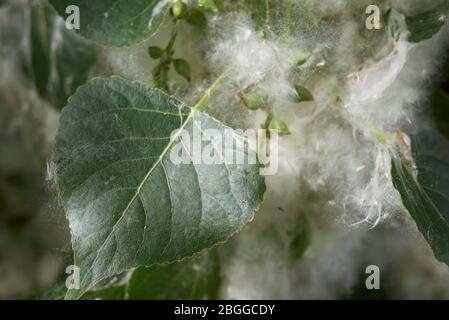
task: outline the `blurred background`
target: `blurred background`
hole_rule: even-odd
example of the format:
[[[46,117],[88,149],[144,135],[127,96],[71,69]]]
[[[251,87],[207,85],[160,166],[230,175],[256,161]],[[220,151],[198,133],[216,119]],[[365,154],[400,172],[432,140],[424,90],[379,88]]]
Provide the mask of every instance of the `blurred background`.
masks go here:
[[[0,1],[0,280],[0,298],[28,298],[54,285],[63,272],[71,253],[70,248],[67,222],[56,198],[48,160],[50,156],[58,126],[59,112],[76,87],[82,84],[92,75],[97,56],[96,49],[65,29],[62,19],[57,18],[49,6],[38,5],[35,1]]]

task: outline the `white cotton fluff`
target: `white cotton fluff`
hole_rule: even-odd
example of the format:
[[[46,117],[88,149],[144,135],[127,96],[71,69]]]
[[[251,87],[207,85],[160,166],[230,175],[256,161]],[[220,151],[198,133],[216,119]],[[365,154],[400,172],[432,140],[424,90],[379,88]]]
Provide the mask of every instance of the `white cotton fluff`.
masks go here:
[[[394,11],[395,19],[401,24],[392,37],[393,49],[387,57],[357,73],[357,78],[355,82],[348,85],[348,90],[350,98],[346,106],[351,113],[365,118],[382,130],[389,132],[405,125],[411,125],[418,110],[419,104],[427,98],[431,79],[438,77],[438,70],[434,67],[444,62],[444,49],[448,44],[441,36],[439,41],[428,41],[423,45],[414,45],[405,41],[408,34],[405,28],[402,16]]]
[[[269,82],[275,87],[267,88],[277,95],[284,93],[281,86],[286,84],[284,78],[288,69],[292,67],[292,63],[280,47],[279,43],[261,40],[260,34],[254,31],[254,27],[247,23],[248,16],[241,14],[232,14],[214,18],[210,25],[211,31],[209,35],[213,42],[210,54],[210,60],[212,65],[219,70],[228,67],[232,67],[232,80],[234,85],[238,88],[245,88],[252,85],[259,85],[260,82]],[[278,80],[275,83],[274,76]],[[229,23],[232,19],[234,23]],[[260,91],[264,91],[263,87]]]
[[[361,41],[354,31],[353,21],[349,21],[338,30],[339,36],[347,41],[340,43],[334,38],[321,53],[329,62],[324,68],[309,64],[305,72],[306,85],[315,94],[315,102],[298,105],[288,102],[285,94],[290,88],[289,70],[293,62],[280,41],[261,39],[260,34],[254,30],[248,17],[233,14],[215,19],[209,62],[219,70],[231,65],[234,71],[208,104],[207,111],[234,126],[243,122],[246,127],[258,128],[266,116],[261,111],[247,112],[235,96],[238,91],[257,83],[257,92],[272,97],[276,115],[287,122],[292,135],[279,138],[279,170],[276,175],[267,177],[268,188],[263,206],[256,216],[255,221],[225,247],[222,257],[225,282],[222,292],[224,298],[337,298],[349,293],[358,282],[368,263],[377,264],[392,276],[400,277],[402,281],[393,291],[399,297],[433,297],[437,291],[440,296],[449,297],[449,290],[443,290],[441,283],[426,283],[423,269],[433,273],[436,279],[448,281],[449,271],[443,268],[429,254],[425,262],[417,260],[413,246],[428,249],[402,206],[400,199],[391,182],[388,148],[379,143],[367,127],[367,122],[383,131],[388,138],[397,129],[413,121],[420,99],[426,96],[426,81],[437,72],[435,68],[446,44],[443,35],[414,47],[407,43],[402,29],[385,44],[387,55],[361,69],[357,77],[345,85],[341,80],[357,69],[357,55],[347,54],[353,58],[351,63],[338,61],[332,54],[350,53],[352,49],[351,34]],[[294,226],[300,214],[308,218],[312,239],[303,259],[290,266],[289,245],[295,233]],[[406,278],[397,274],[404,261],[414,261],[416,265]],[[426,284],[426,290],[420,292],[417,284]],[[398,252],[406,252],[400,261]],[[339,97],[339,90],[348,92]],[[407,291],[413,287],[416,292]],[[238,117],[247,121],[238,121]]]
[[[264,202],[252,223],[220,249],[224,284],[221,289],[221,298],[250,299],[338,298],[350,293],[353,286],[360,285],[360,277],[369,263],[380,266],[382,282],[394,298],[415,298],[449,297],[449,271],[432,257],[432,253],[401,204],[400,197],[391,183],[389,149],[377,141],[369,127],[376,127],[390,139],[397,129],[423,125],[417,115],[420,102],[427,97],[427,82],[438,73],[437,67],[447,44],[448,30],[433,39],[417,45],[408,44],[403,18],[399,12],[418,13],[425,9],[422,2],[395,0],[388,2],[399,11],[394,13],[395,29],[377,31],[383,35],[391,31],[390,37],[381,36],[374,46],[377,55],[372,59],[366,60],[366,52],[373,48],[370,41],[360,30],[363,26],[352,10],[363,12],[367,1],[322,1],[308,0],[304,2],[326,14],[339,13],[339,20],[323,24],[313,24],[308,16],[292,17],[292,36],[263,39],[260,32],[256,31],[249,16],[243,13],[223,13],[210,17],[207,35],[181,26],[175,54],[190,61],[194,82],[187,92],[175,89],[175,94],[190,105],[195,104],[221,72],[228,67],[233,67],[230,76],[224,80],[202,109],[235,129],[259,128],[267,115],[262,111],[247,111],[237,95],[243,90],[252,90],[269,98],[276,116],[286,122],[292,134],[279,138],[279,169],[276,175],[266,177],[267,189]],[[121,49],[104,49],[105,61],[110,73],[120,74],[130,79],[149,80],[154,62],[147,56],[148,45],[165,46],[171,27],[167,23],[160,34],[139,46]],[[292,263],[290,245],[303,218],[307,221],[311,236],[310,244],[302,259]],[[303,84],[313,92],[316,101],[298,104],[290,102],[288,95],[295,83]],[[295,49],[312,52],[311,59],[301,67],[298,78],[292,77]],[[196,81],[207,74],[211,74],[207,80]],[[170,79],[180,80],[172,73]]]

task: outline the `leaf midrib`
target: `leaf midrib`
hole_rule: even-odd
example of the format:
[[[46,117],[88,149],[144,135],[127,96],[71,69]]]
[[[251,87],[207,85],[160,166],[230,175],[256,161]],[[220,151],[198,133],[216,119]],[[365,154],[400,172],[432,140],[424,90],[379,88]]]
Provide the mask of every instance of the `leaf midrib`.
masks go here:
[[[156,161],[148,171],[137,188],[136,191],[121,214],[120,217],[112,227],[111,231],[103,242],[98,251],[88,270],[85,274],[81,283],[83,283],[87,276],[91,271],[98,259],[106,244],[109,240],[111,236],[115,231],[117,226],[122,220],[130,208],[133,203],[137,198],[140,194],[141,190],[157,166],[161,163],[165,156],[172,146],[175,141],[179,138],[185,128],[192,118],[195,111],[196,111],[193,107],[185,121],[174,136],[172,140],[166,146],[159,157]],[[84,294],[88,290],[84,289],[80,296]]]

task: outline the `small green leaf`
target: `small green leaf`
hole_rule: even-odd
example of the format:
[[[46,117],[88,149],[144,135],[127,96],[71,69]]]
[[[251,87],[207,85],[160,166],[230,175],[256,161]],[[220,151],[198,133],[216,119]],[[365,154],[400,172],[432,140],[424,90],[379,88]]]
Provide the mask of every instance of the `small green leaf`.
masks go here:
[[[97,1],[85,0],[48,0],[64,20],[70,16],[65,12],[68,7],[74,5],[79,8],[80,16],[80,28],[75,31],[87,38],[105,45],[118,46],[129,46],[147,39],[155,33],[164,20],[170,8],[171,1],[159,0],[138,0],[128,1],[106,0]]]
[[[294,87],[295,89],[295,93],[293,97],[293,101],[296,102],[307,102],[315,100],[312,94],[308,89],[303,86],[299,85],[295,85]]]
[[[193,9],[187,14],[186,21],[191,24],[195,26],[200,28],[204,28],[206,26],[207,20],[205,16],[200,10],[194,9]]]
[[[162,56],[163,52],[162,48],[155,46],[151,46],[148,48],[148,52],[151,58],[155,59],[159,59]]]
[[[188,81],[190,81],[190,67],[187,61],[183,59],[174,59],[173,62],[176,72],[183,77]]]
[[[270,124],[270,128],[277,131],[280,136],[289,135],[291,134],[288,127],[285,122],[279,119],[273,119]]]
[[[409,162],[396,155],[392,155],[392,168],[391,172],[394,186],[399,192],[403,203],[416,223],[418,229],[429,244],[433,251],[436,258],[441,261],[449,265],[449,142],[436,132],[423,132],[415,136],[412,136],[412,150],[418,173],[416,179],[412,173]]]
[[[75,264],[80,268],[80,290],[68,290],[66,298],[77,299],[103,280],[136,267],[176,261],[223,242],[239,230],[252,219],[262,200],[265,189],[264,178],[259,174],[260,163],[239,165],[230,163],[206,164],[189,161],[178,164],[172,160],[172,154],[181,152],[191,159],[191,152],[186,150],[183,131],[194,137],[193,130],[198,127],[204,130],[215,129],[223,135],[229,129],[219,122],[158,90],[152,89],[139,82],[130,82],[118,77],[107,79],[97,78],[80,87],[70,99],[61,116],[53,159],[55,163],[59,195],[70,225]],[[246,142],[235,144],[237,152],[243,152],[247,158],[256,156]],[[202,149],[216,147],[214,138],[203,136],[201,140]],[[205,102],[203,97],[198,105]]]
[[[243,102],[246,107],[251,110],[262,109],[263,109],[268,105],[266,100],[261,96],[257,94],[253,93],[248,93],[243,96],[242,99]]]
[[[198,5],[199,7],[204,9],[205,10],[215,13],[219,11],[219,9],[217,5],[214,0],[198,0]]]
[[[187,5],[181,0],[177,0],[173,5],[171,9],[171,11],[175,19],[180,19],[184,18],[187,12]]]
[[[419,14],[415,16],[407,17],[406,20],[407,25],[410,32],[409,41],[416,43],[433,37],[434,34],[438,33],[445,22],[449,13],[449,2],[445,0],[442,4],[435,7],[423,13]]]

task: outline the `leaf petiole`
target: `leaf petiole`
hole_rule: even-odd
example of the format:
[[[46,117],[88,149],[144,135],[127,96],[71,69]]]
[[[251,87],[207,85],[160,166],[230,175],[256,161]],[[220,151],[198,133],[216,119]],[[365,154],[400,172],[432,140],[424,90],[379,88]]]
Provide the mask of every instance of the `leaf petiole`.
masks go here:
[[[231,73],[232,69],[232,67],[227,67],[223,72],[214,82],[206,91],[205,93],[200,99],[194,107],[193,110],[196,111],[200,109],[205,103],[216,89],[221,82]]]

